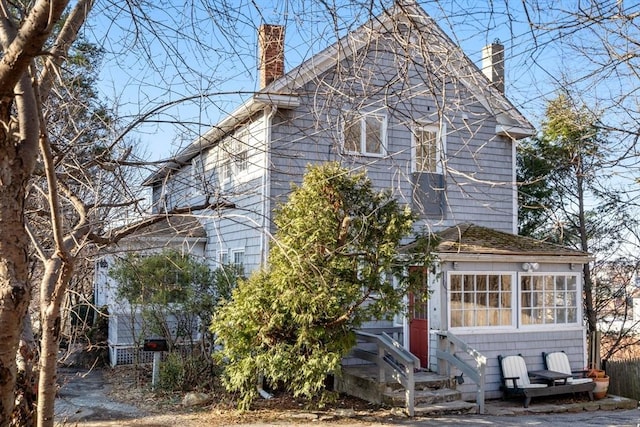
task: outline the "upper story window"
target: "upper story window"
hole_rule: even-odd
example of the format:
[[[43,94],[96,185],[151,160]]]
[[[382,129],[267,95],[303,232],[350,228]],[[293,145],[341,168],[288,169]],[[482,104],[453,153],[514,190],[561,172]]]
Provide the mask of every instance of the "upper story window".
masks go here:
[[[191,170],[192,174],[192,188],[198,192],[203,192],[205,187],[205,173],[204,166],[203,155],[198,155],[192,159],[192,166]]]
[[[224,182],[230,179],[232,175],[231,166],[232,166],[230,161],[228,157],[223,157],[223,158],[220,163],[219,172],[219,174],[220,182]]]
[[[442,131],[439,126],[435,125],[424,125],[414,128],[413,135],[412,154],[412,171],[426,173],[443,174],[442,164],[444,148],[444,140]]]
[[[249,146],[248,139],[248,130],[244,129],[232,136],[220,146],[220,151],[219,160],[220,168],[219,172],[221,183],[229,180],[234,176],[245,172],[248,168],[248,150]]]
[[[413,183],[415,187],[414,200],[414,210],[429,218],[440,219],[445,216],[445,199],[444,195],[446,186],[443,170],[445,147],[445,125],[440,126],[435,124],[419,124],[412,129],[411,158],[411,167]]]
[[[345,116],[344,120],[343,145],[345,152],[378,156],[382,156],[386,154],[386,116],[381,114],[348,112]]]
[[[235,165],[236,172],[239,173],[246,171],[248,167],[248,155],[249,133],[247,129],[242,129],[236,136],[232,143],[233,148],[232,153],[233,160]]]

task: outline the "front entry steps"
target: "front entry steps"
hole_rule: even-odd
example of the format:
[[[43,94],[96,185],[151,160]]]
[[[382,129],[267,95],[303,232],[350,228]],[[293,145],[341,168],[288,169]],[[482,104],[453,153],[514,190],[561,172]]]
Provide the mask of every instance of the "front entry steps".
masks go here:
[[[477,413],[477,404],[463,401],[462,402],[460,392],[455,389],[456,381],[428,371],[419,371],[414,374],[415,382],[415,416],[428,416]],[[402,408],[406,407],[405,391],[402,386],[390,378],[384,383],[379,383],[377,376],[377,366],[370,364],[360,365],[342,366],[342,378],[337,379],[336,384],[337,390],[373,403]]]

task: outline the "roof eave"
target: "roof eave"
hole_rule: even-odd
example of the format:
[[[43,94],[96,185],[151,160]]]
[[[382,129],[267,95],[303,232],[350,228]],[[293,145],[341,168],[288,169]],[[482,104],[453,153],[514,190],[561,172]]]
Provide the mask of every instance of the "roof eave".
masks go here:
[[[490,254],[458,253],[436,252],[437,256],[440,261],[447,262],[521,262],[529,262],[533,260],[538,263],[555,264],[585,264],[591,261],[594,257],[587,255],[574,255],[548,254],[540,255],[533,253],[511,254]]]
[[[170,171],[178,169],[192,159],[204,149],[213,145],[223,137],[233,130],[241,123],[253,115],[266,107],[271,106],[286,109],[296,108],[300,103],[298,95],[281,94],[266,92],[259,92],[244,102],[230,114],[174,157],[168,160],[168,163],[143,181],[142,186],[150,186],[164,178]]]
[[[514,140],[518,140],[532,136],[535,134],[535,130],[530,127],[524,127],[515,125],[497,124],[496,127],[496,134],[501,136],[505,136],[510,138]]]

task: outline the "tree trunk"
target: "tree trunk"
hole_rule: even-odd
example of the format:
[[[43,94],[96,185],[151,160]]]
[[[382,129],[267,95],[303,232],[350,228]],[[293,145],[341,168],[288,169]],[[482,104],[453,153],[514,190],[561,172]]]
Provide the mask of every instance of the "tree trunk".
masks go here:
[[[60,308],[72,273],[72,266],[70,262],[65,262],[61,258],[55,257],[47,261],[44,275],[41,286],[41,316],[42,328],[40,366],[38,393],[38,400],[37,423],[38,427],[52,427],[54,423],[54,408],[56,389],[58,352],[61,328],[61,312]]]
[[[578,203],[578,220],[580,243],[580,249],[585,252],[589,252],[589,238],[587,228],[585,201],[585,195],[586,191],[584,177],[584,167],[582,155],[578,155],[575,173],[576,181],[576,188]],[[596,313],[594,307],[593,284],[589,262],[583,265],[584,297],[584,302],[585,312],[589,334],[597,330],[597,324]]]
[[[28,280],[28,253],[29,237],[25,230],[24,205],[26,187],[35,163],[36,152],[13,138],[15,129],[9,128],[11,104],[5,101],[0,103],[0,154],[0,227],[3,236],[0,240],[0,340],[1,344],[0,349],[0,427],[9,425],[14,405],[14,392],[16,381],[16,355],[24,320],[31,297],[31,290]]]
[[[24,317],[22,334],[19,345],[19,350],[17,356],[17,376],[15,406],[13,413],[13,423],[23,427],[30,427],[35,425],[35,418],[37,393],[34,378],[34,360],[36,352],[36,343],[32,328],[31,318],[28,314]]]

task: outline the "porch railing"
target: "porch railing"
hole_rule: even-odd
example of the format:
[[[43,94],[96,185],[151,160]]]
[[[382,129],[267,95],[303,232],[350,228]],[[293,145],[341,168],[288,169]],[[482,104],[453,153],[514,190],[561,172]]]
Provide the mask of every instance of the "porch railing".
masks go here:
[[[372,343],[376,344],[376,353],[358,348],[352,349],[352,355],[361,359],[376,363],[378,370],[378,381],[382,383],[386,382],[387,373],[393,379],[403,386],[405,390],[405,399],[406,409],[409,416],[414,416],[415,400],[415,387],[414,370],[420,367],[420,360],[412,354],[396,341],[384,332],[378,335],[360,331],[356,331],[356,336],[361,341]]]
[[[484,414],[485,389],[485,375],[487,359],[484,355],[469,346],[464,342],[449,331],[431,331],[439,338],[436,353],[439,374],[451,377],[451,367],[452,365],[460,371],[475,383],[477,388],[476,399],[479,414]],[[464,352],[471,357],[471,365],[457,356],[456,352]]]

